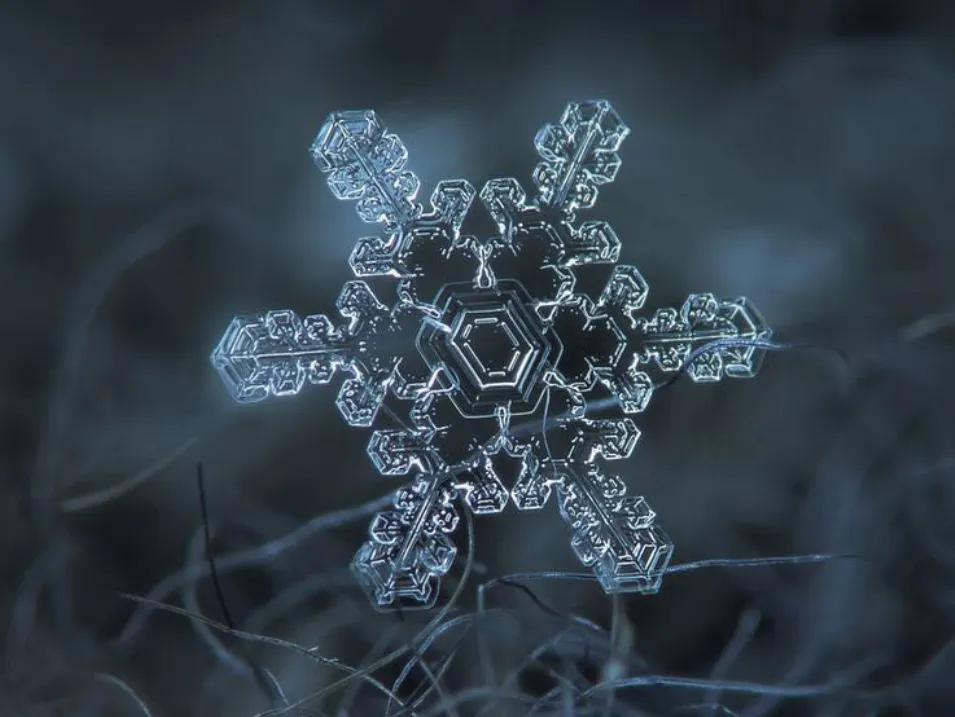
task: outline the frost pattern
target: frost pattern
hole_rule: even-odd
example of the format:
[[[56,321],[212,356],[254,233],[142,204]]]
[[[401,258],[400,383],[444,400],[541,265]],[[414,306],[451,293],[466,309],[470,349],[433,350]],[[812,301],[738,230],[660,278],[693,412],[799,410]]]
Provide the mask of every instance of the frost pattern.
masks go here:
[[[478,196],[498,229],[490,238],[460,234],[476,192],[465,179],[438,182],[426,209],[417,199],[419,179],[406,168],[407,150],[371,110],[332,113],[310,149],[336,198],[354,201],[361,220],[381,226],[381,234],[359,239],[349,261],[355,277],[392,277],[395,299],[384,304],[363,280],[346,282],[337,304],[339,318],[318,314],[303,318],[288,310],[234,318],[211,358],[234,399],[245,402],[298,393],[306,383],[325,384],[339,371],[346,375],[336,399],[340,413],[351,426],[374,427],[367,450],[380,474],[410,476],[410,482],[395,493],[393,509],[377,514],[351,566],[377,608],[433,605],[441,579],[454,564],[458,500],[475,513],[498,513],[511,501],[519,510],[540,510],[555,491],[560,513],[571,529],[571,547],[607,592],[657,592],[673,548],[644,498],[627,495],[627,485],[603,464],[630,456],[641,434],[630,416],[645,410],[659,381],[683,369],[697,383],[754,376],[771,332],[747,299],[720,300],[707,293],[690,295],[680,308],[662,308],[641,317],[649,285],[634,266],[617,265],[621,241],[606,221],[577,221],[577,211],[593,207],[600,186],[613,182],[621,163],[618,151],[629,130],[607,101],[570,103],[558,123],[543,126],[534,140],[541,159],[532,176],[538,193],[530,199],[516,178],[488,180]],[[576,290],[575,266],[608,264],[609,280],[597,299]],[[392,401],[399,428],[377,428],[380,407]]]

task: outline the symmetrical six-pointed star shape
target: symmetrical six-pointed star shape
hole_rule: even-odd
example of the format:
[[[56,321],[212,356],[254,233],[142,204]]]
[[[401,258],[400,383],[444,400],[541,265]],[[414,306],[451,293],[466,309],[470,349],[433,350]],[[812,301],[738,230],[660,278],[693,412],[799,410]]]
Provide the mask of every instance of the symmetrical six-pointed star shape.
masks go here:
[[[235,400],[245,402],[298,393],[306,383],[327,384],[339,371],[346,375],[336,401],[343,418],[352,426],[375,427],[384,412],[398,428],[376,428],[367,451],[380,474],[413,476],[395,495],[393,509],[377,514],[352,566],[376,607],[432,605],[457,552],[449,536],[458,524],[457,498],[475,513],[500,513],[510,500],[520,510],[540,509],[556,489],[561,514],[571,527],[571,547],[607,592],[657,592],[673,546],[643,498],[628,496],[623,480],[604,471],[603,462],[629,457],[640,434],[631,417],[645,409],[659,380],[684,369],[697,383],[754,376],[770,331],[746,299],[720,300],[709,294],[691,294],[681,308],[661,308],[647,318],[639,316],[649,289],[636,267],[617,264],[621,242],[605,221],[577,221],[577,212],[593,207],[599,186],[613,181],[621,163],[617,151],[629,131],[606,100],[569,104],[559,122],[543,126],[534,141],[541,160],[533,174],[537,195],[530,200],[517,179],[488,180],[479,196],[498,230],[490,239],[461,233],[476,190],[465,180],[441,181],[434,190],[427,210],[416,200],[419,179],[405,168],[406,149],[371,110],[332,113],[310,149],[336,198],[356,201],[360,218],[383,226],[383,235],[359,239],[349,262],[357,280],[346,282],[336,305],[341,319],[284,310],[234,318],[211,358]],[[576,290],[575,266],[609,264],[606,286],[596,298]],[[382,304],[364,277],[392,277],[394,297]]]

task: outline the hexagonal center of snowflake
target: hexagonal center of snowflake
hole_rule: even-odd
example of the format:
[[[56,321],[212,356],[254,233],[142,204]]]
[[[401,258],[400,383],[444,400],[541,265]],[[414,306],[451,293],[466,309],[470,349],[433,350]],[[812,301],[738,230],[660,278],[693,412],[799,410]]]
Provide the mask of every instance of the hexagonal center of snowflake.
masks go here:
[[[435,302],[442,312],[440,320],[423,326],[417,342],[420,353],[432,369],[442,368],[441,378],[447,388],[451,388],[451,399],[463,416],[474,417],[493,416],[498,406],[507,407],[513,413],[527,413],[535,408],[544,389],[543,375],[559,358],[562,346],[554,333],[545,327],[533,309],[530,297],[519,282],[503,280],[494,289],[475,289],[471,284],[449,284],[442,288]]]
[[[528,367],[536,349],[505,309],[495,309],[484,311],[463,311],[450,339],[451,347],[480,381],[485,384],[498,383],[518,383],[522,371]]]

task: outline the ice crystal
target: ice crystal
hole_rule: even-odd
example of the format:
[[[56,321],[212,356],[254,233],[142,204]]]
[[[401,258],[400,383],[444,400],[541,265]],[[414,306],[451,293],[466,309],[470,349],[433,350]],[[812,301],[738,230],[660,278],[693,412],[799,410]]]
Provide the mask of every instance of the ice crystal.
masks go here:
[[[338,371],[346,375],[336,401],[343,418],[352,426],[372,427],[386,401],[400,408],[386,410],[400,428],[379,428],[371,433],[367,454],[382,475],[411,475],[410,483],[396,491],[393,509],[377,514],[352,567],[376,606],[433,605],[441,578],[454,563],[458,498],[474,513],[498,513],[511,501],[520,510],[540,509],[556,491],[560,513],[571,529],[571,547],[607,592],[657,592],[673,549],[644,498],[628,496],[626,484],[602,464],[630,456],[640,434],[630,415],[644,411],[660,378],[684,369],[695,382],[754,376],[770,331],[746,299],[721,300],[708,293],[690,295],[680,308],[659,308],[648,318],[640,315],[649,286],[634,266],[613,265],[606,286],[596,299],[576,290],[575,266],[617,263],[621,241],[605,221],[577,221],[577,212],[594,206],[600,186],[613,181],[622,162],[617,152],[629,130],[606,100],[570,103],[558,123],[545,125],[534,139],[541,160],[532,173],[537,195],[529,199],[517,179],[488,180],[479,197],[497,227],[497,236],[483,238],[460,233],[476,192],[466,180],[439,181],[426,208],[416,199],[420,181],[406,166],[407,150],[371,110],[332,113],[310,149],[336,198],[355,201],[360,219],[381,225],[382,235],[359,239],[349,261],[356,277],[393,277],[396,292],[389,305],[379,300],[364,280],[346,282],[336,305],[340,318],[281,310],[234,319],[211,357],[235,400],[246,402],[299,393],[305,383],[328,384]]]

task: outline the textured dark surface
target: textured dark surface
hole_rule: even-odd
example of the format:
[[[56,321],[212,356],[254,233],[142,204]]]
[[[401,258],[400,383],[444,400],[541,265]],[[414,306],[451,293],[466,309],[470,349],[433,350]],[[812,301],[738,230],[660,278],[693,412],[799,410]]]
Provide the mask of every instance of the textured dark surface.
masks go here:
[[[104,673],[124,679],[158,715],[247,715],[269,705],[242,659],[270,669],[292,700],[322,687],[340,675],[281,648],[224,641],[240,658],[218,659],[184,617],[155,613],[137,634],[117,642],[135,607],[118,593],[146,594],[157,581],[203,555],[195,465],[203,461],[216,551],[221,556],[284,534],[317,515],[357,505],[392,489],[364,457],[367,432],[342,425],[329,387],[252,408],[231,404],[207,357],[232,314],[287,306],[303,313],[331,310],[355,239],[370,232],[328,192],[306,149],[329,111],[373,107],[404,140],[426,196],[439,178],[530,177],[533,133],[572,100],[606,96],[632,128],[616,183],[601,194],[599,217],[609,219],[624,243],[620,261],[637,265],[652,287],[648,306],[672,304],[698,289],[752,298],[783,342],[818,345],[769,355],[757,380],[696,387],[684,380],[659,393],[639,421],[643,435],[632,460],[612,466],[657,509],[677,547],[675,561],[827,552],[862,556],[821,566],[715,569],[669,577],[658,597],[623,597],[614,622],[611,602],[593,583],[527,583],[544,605],[614,629],[615,657],[605,636],[577,627],[507,688],[534,701],[556,685],[551,670],[578,682],[646,674],[708,678],[739,623],[754,634],[722,678],[764,684],[829,685],[829,693],[812,698],[769,700],[726,690],[719,699],[737,715],[949,715],[953,703],[955,566],[953,422],[955,299],[955,59],[952,12],[921,2],[776,3],[476,4],[451,11],[446,5],[160,4],[91,3],[9,5],[0,10],[0,285],[3,289],[0,461],[0,608],[8,615],[0,715],[137,715],[135,704]],[[230,612],[241,627],[292,640],[355,665],[417,634],[428,615],[377,615],[340,571],[367,528],[365,517],[303,541],[297,549],[221,577]],[[518,589],[500,584],[486,594],[491,617],[447,630],[426,655],[435,671],[461,638],[441,688],[463,716],[487,701],[477,634],[483,635],[498,682],[535,646],[569,626]],[[576,570],[564,527],[552,505],[542,512],[476,520],[476,565],[452,615],[473,613],[477,584],[517,571]],[[718,699],[700,688],[632,687],[618,691],[607,714],[719,714],[719,710],[684,707]],[[313,714],[382,715],[385,703],[367,682],[356,695],[336,691]],[[94,505],[75,499],[120,483],[162,461],[163,468],[120,498]],[[203,613],[223,619],[209,580],[197,590]],[[579,714],[602,714],[605,692],[576,702]],[[524,713],[530,706],[507,697],[486,714]],[[415,667],[398,695],[406,699],[426,677]],[[391,686],[407,657],[378,673]],[[292,601],[297,587],[333,585]],[[441,710],[433,693],[419,711]],[[183,605],[178,589],[163,599]]]

